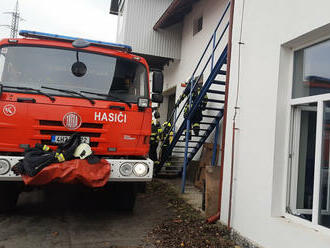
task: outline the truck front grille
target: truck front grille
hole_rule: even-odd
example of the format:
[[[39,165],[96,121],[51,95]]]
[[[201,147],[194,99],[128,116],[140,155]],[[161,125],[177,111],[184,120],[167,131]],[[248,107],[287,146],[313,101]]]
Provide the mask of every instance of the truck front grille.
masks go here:
[[[74,133],[76,132],[69,130],[68,130],[64,127],[62,122],[61,121],[39,120],[39,126],[36,128],[39,129],[39,132],[41,144],[50,145],[54,145],[51,141],[51,136],[54,135],[61,135],[70,136]],[[79,129],[79,133],[83,136],[87,136],[90,137],[90,146],[93,147],[98,147],[99,142],[97,141],[100,139],[103,132],[103,124],[93,123],[82,123]]]

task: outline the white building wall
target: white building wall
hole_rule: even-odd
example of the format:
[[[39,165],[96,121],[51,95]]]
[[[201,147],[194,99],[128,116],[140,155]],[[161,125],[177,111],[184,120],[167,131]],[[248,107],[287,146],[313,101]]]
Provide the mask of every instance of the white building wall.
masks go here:
[[[224,186],[221,221],[227,223],[228,211],[231,156],[232,124],[236,94],[237,82],[240,81],[239,102],[239,111],[236,125],[239,129],[236,133],[232,219],[233,228],[251,240],[266,248],[291,248],[295,247],[304,248],[330,248],[330,230],[315,231],[308,223],[288,217],[283,218],[285,204],[287,155],[286,151],[288,136],[288,97],[288,91],[292,82],[292,48],[296,48],[313,40],[329,37],[330,33],[330,17],[329,13],[330,1],[326,0],[305,1],[297,0],[281,0],[273,1],[255,0],[245,2],[245,7],[243,27],[243,39],[244,45],[241,46],[241,70],[238,78],[238,46],[242,6],[244,1],[236,1],[233,37],[233,46],[226,139]]]

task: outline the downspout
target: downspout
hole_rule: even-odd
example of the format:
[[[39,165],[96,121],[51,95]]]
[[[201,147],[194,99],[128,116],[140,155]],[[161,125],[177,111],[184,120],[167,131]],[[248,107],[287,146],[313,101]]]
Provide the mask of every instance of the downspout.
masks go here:
[[[232,138],[232,143],[231,160],[231,166],[230,183],[230,187],[229,200],[228,217],[228,227],[230,230],[231,226],[231,218],[232,200],[232,196],[233,184],[233,180],[234,162],[234,157],[235,151],[234,153],[235,145],[235,138],[236,124],[235,117],[233,121]],[[236,116],[236,113],[235,114]]]
[[[235,4],[235,0],[231,0],[230,12],[229,23],[228,44],[227,62],[226,77],[226,90],[225,94],[224,113],[222,125],[222,130],[221,151],[220,178],[219,185],[218,206],[218,210],[217,214],[207,219],[208,224],[209,223],[213,223],[216,221],[220,219],[221,211],[222,198],[223,180],[224,159],[225,147],[226,126],[227,120],[228,94],[229,96],[229,84],[230,74],[231,62],[232,40],[233,21]]]

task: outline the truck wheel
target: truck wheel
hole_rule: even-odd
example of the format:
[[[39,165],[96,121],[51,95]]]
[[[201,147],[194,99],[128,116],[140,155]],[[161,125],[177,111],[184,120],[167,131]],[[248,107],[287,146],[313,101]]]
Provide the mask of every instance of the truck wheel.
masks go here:
[[[137,192],[140,193],[146,193],[146,182],[139,182],[141,183],[137,183]]]
[[[134,183],[114,183],[116,184],[112,184],[109,188],[110,192],[112,192],[112,197],[111,201],[116,210],[123,211],[132,211],[134,208],[137,193],[136,184]]]
[[[18,198],[20,192],[18,186],[16,182],[0,182],[0,213],[3,213],[14,209],[16,205]]]

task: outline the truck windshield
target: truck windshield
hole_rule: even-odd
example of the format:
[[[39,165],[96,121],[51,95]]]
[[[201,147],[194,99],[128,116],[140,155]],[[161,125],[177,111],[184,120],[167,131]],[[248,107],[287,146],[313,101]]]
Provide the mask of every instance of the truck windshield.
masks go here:
[[[83,51],[79,51],[79,61],[83,62],[87,68],[87,73],[80,77],[75,76],[71,70],[72,65],[77,61],[76,54],[76,50],[63,49],[46,47],[14,46],[6,46],[0,48],[0,79],[2,84],[8,86],[18,86],[29,87],[42,90],[53,95],[58,95],[73,96],[65,92],[55,92],[51,90],[40,87],[47,86],[55,88],[66,89],[77,91],[87,91],[104,94],[110,94],[115,96],[128,102],[136,102],[139,97],[149,98],[148,89],[147,71],[145,66],[140,63],[125,59]],[[107,99],[106,96],[94,95],[100,99]]]

